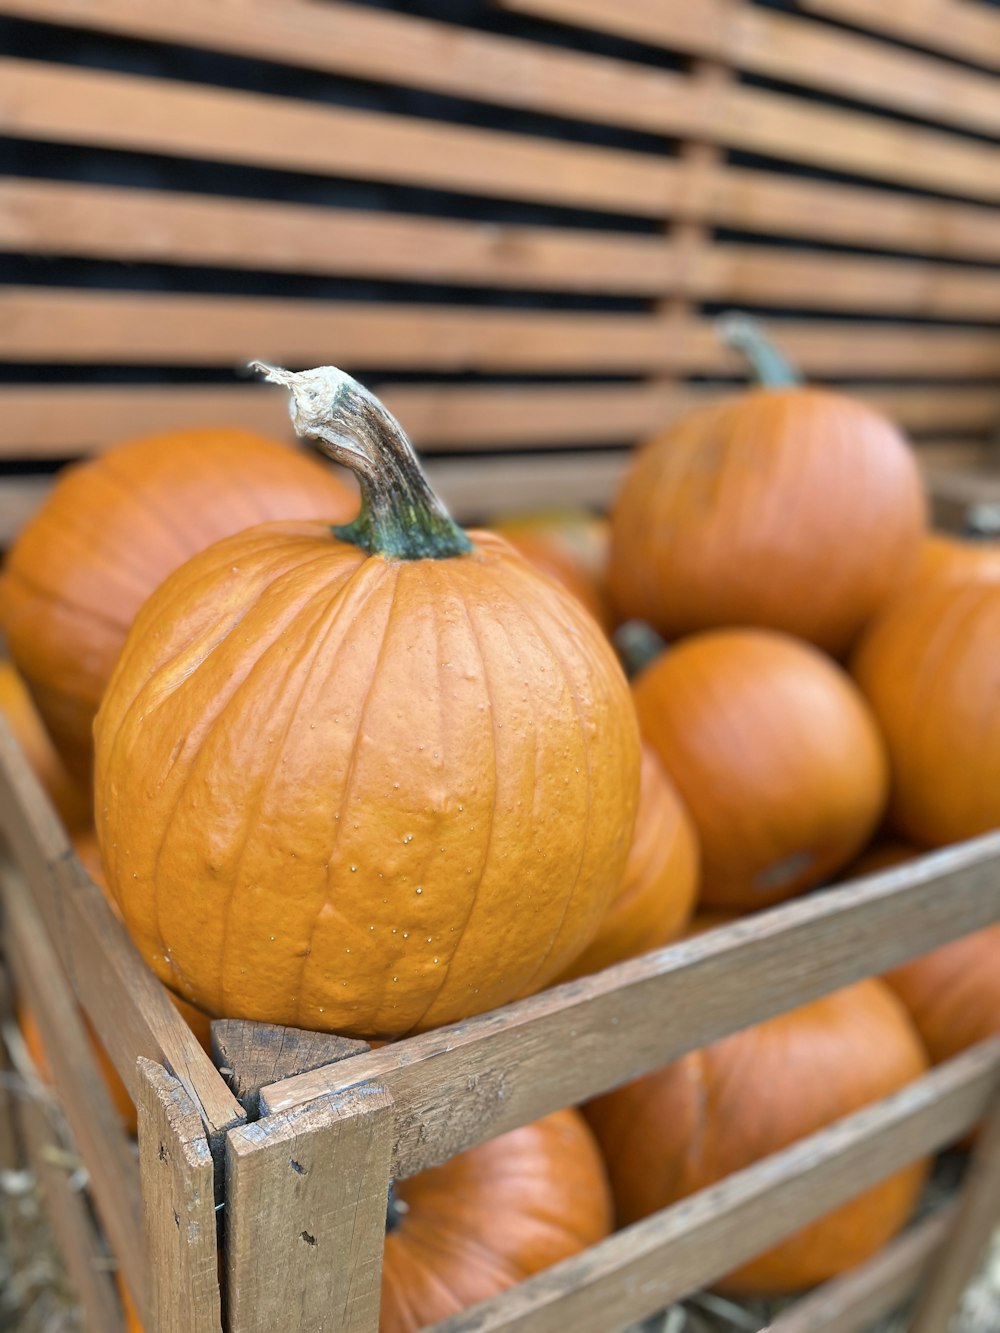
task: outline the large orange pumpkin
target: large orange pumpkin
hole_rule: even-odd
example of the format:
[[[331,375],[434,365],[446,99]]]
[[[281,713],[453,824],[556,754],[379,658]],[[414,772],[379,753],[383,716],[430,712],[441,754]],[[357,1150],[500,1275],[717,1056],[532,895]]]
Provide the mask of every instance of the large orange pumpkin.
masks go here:
[[[9,660],[0,658],[0,709],[25,756],[69,832],[86,827],[91,821],[90,801],[84,787],[69,774],[43,724],[24,681]]]
[[[692,912],[697,893],[699,858],[697,836],[682,802],[651,747],[643,745],[639,802],[632,845],[619,891],[602,922],[598,934],[571,966],[558,978],[556,984],[583,976],[665,945],[681,933]]]
[[[871,627],[852,658],[852,673],[874,712],[886,741],[891,768],[889,820],[899,834],[924,847],[937,847],[976,836],[1000,826],[1000,584],[989,581],[968,583],[939,582],[921,587],[899,600]]]
[[[612,617],[608,598],[607,581],[610,520],[583,509],[557,508],[510,515],[491,522],[491,530],[500,534],[536,567],[543,570],[576,595],[606,630],[611,628]]]
[[[865,703],[844,672],[812,647],[781,634],[758,630],[719,630],[684,639],[647,666],[632,684],[643,737],[652,746],[679,790],[697,830],[702,855],[701,904],[746,910],[776,902],[821,882],[860,850],[877,824],[885,802],[887,775],[882,743]]]
[[[633,461],[613,508],[610,576],[615,608],[623,615],[647,620],[669,638],[718,625],[767,626],[802,637],[838,656],[847,649],[865,624],[912,576],[926,519],[922,485],[914,455],[894,425],[867,406],[840,394],[786,383],[781,387],[764,387],[688,413],[648,443]]]
[[[881,982],[870,979],[719,1041],[590,1104],[586,1112],[605,1153],[620,1225],[628,1224],[700,1190],[899,1089],[927,1070],[927,1057],[900,1003]],[[917,1162],[862,1193],[731,1273],[719,1286],[740,1294],[792,1291],[818,1283],[867,1259],[892,1237],[910,1216],[925,1176],[926,1164]]]
[[[45,723],[73,774],[90,785],[92,760],[92,723],[102,694],[139,606],[170,572],[210,543],[254,524],[272,519],[325,517],[343,521],[357,511],[357,499],[348,485],[310,456],[244,430],[218,429],[180,431],[129,442],[61,473],[51,494],[12,546],[0,584],[0,616],[12,656],[27,681]]]
[[[632,835],[639,781],[639,738],[626,682],[606,637],[577,601],[492,534],[464,534],[431,493],[403,431],[375,398],[333,367],[298,374],[269,372],[292,390],[296,429],[360,472],[363,501],[359,520],[335,531],[319,521],[264,524],[214,546],[176,572],[144,605],[130,635],[95,723],[97,831],[108,881],[139,950],[168,985],[209,1013],[385,1038],[483,1011],[547,985],[591,939],[621,879]]]

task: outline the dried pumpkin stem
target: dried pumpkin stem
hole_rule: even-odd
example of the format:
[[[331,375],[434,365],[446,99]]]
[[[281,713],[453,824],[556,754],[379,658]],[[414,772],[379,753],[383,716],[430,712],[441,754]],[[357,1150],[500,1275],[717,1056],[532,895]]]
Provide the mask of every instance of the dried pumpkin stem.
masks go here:
[[[358,475],[361,492],[361,510],[355,521],[334,528],[336,535],[370,553],[393,559],[449,558],[472,550],[467,534],[454,521],[425,478],[412,445],[401,426],[376,396],[342,370],[329,366],[295,373],[261,361],[252,361],[250,368],[291,391],[290,414],[297,435],[316,443],[322,452]]]
[[[715,324],[722,343],[745,356],[756,379],[763,387],[774,388],[794,386],[803,383],[803,378],[791,365],[773,343],[768,340],[758,322],[747,315],[734,311],[721,315]]]

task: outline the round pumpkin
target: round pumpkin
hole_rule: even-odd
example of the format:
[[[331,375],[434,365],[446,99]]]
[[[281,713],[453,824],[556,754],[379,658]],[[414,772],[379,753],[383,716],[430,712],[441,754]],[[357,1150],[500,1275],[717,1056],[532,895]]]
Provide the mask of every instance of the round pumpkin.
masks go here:
[[[920,587],[895,603],[869,630],[852,658],[851,671],[871,707],[886,740],[891,769],[889,822],[901,836],[929,849],[970,838],[1000,826],[1000,596],[1000,583],[940,583]]]
[[[650,441],[633,459],[613,508],[610,571],[613,601],[620,615],[647,620],[669,638],[721,625],[758,626],[786,631],[839,655],[847,650],[867,621],[912,577],[925,524],[925,501],[915,456],[895,427],[871,408],[841,394],[785,383],[783,387],[763,387],[687,413]],[[784,378],[761,366],[766,385]]]
[[[930,532],[922,544],[914,583],[921,586],[940,581],[955,582],[1000,581],[1000,542],[960,537],[940,532]]]
[[[577,601],[493,534],[462,532],[430,491],[399,423],[355,381],[330,367],[297,374],[268,371],[292,391],[295,428],[361,474],[362,510],[357,522],[335,530],[319,521],[261,525],[209,548],[172,575],[146,602],[134,624],[95,723],[97,832],[108,882],[140,951],[166,984],[213,1016],[241,1017],[379,1039],[421,1030],[494,1007],[549,984],[592,938],[621,879],[632,836],[639,782],[639,736],[625,678],[603,633]]]
[[[646,667],[632,683],[643,738],[651,745],[679,790],[696,828],[702,855],[700,903],[708,907],[747,910],[774,903],[822,882],[863,847],[880,819],[886,797],[887,773],[882,744],[866,705],[843,670],[811,646],[771,631],[734,629],[709,632],[679,642]]]
[[[348,485],[308,455],[246,431],[222,428],[180,431],[132,441],[62,471],[50,495],[12,544],[0,584],[0,616],[12,657],[27,682],[44,721],[72,774],[91,783],[93,718],[129,628],[142,602],[179,564],[218,539],[269,519],[324,518],[341,521],[357,512],[357,498]]]
[[[491,530],[501,535],[536,567],[544,571],[578,597],[605,630],[610,630],[612,622],[607,586],[608,551],[610,540],[610,521],[584,509],[568,507],[524,512],[497,519],[490,524]]]
[[[627,1225],[711,1185],[905,1086],[927,1069],[927,1057],[901,1004],[879,980],[867,980],[716,1042],[591,1103],[585,1111],[605,1154],[615,1199],[618,1225]],[[729,1274],[719,1286],[740,1295],[791,1292],[823,1281],[869,1258],[903,1226],[913,1210],[926,1173],[926,1163],[918,1162],[875,1185]]]
[[[682,802],[651,747],[643,745],[640,775],[640,793],[633,840],[621,885],[593,941],[554,984],[575,979],[665,945],[681,934],[693,910],[698,884],[698,847],[696,834]]]
[[[69,832],[86,827],[91,821],[90,801],[82,785],[71,777],[57,752],[39,716],[27,687],[12,663],[6,659],[0,659],[0,709],[31,767]]]

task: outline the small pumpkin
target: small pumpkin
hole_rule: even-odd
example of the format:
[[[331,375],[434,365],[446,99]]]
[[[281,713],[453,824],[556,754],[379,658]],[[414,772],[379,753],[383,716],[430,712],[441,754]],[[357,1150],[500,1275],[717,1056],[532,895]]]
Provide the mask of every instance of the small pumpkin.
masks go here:
[[[928,849],[975,837],[1000,825],[1000,584],[991,582],[951,583],[946,581],[925,585],[900,598],[868,631],[853,656],[850,669],[876,717],[886,742],[892,771],[888,820],[898,835]]]
[[[697,836],[681,800],[651,748],[643,744],[640,777],[640,793],[633,840],[621,885],[593,941],[557,980],[557,984],[602,970],[608,966],[663,946],[681,934],[691,914],[697,894],[699,858]]]
[[[777,902],[825,880],[863,847],[878,823],[886,800],[887,768],[882,743],[866,704],[841,668],[810,646],[773,631],[733,629],[708,632],[681,641],[642,670],[632,684],[641,730],[680,792],[696,828],[702,855],[700,904],[713,908],[747,910]]]
[[[746,322],[733,326],[737,342],[751,356],[763,387],[684,415],[642,448],[629,468],[612,511],[610,578],[614,605],[622,616],[647,620],[669,638],[721,625],[762,626],[799,636],[838,656],[846,651],[864,626],[912,577],[925,524],[923,488],[915,456],[897,429],[871,408],[839,393],[804,386]]]
[[[613,618],[610,607],[607,583],[610,523],[607,518],[579,508],[565,507],[512,514],[490,522],[491,530],[501,535],[536,567],[544,571],[578,597],[605,630],[610,630]]]
[[[25,683],[9,659],[0,659],[0,709],[26,758],[70,834],[89,825],[91,818],[90,802],[84,787],[69,774],[43,724]]]
[[[711,1185],[905,1086],[928,1068],[926,1054],[901,1004],[879,980],[867,980],[723,1039],[589,1104],[585,1111],[605,1154],[615,1200],[618,1225],[627,1225]],[[728,1275],[718,1286],[736,1294],[767,1294],[794,1291],[824,1281],[868,1259],[904,1225],[913,1210],[926,1173],[927,1163],[916,1162],[858,1195]]]
[[[247,431],[221,428],[185,430],[131,441],[61,472],[51,493],[11,546],[0,583],[0,616],[12,655],[67,766],[78,780],[91,784],[93,718],[131,623],[144,599],[181,563],[216,540],[265,520],[291,518],[347,519],[357,511],[357,499],[350,487],[308,455]]]
[[[345,527],[305,521],[261,525],[213,546],[177,571],[149,598],[136,620],[95,721],[97,830],[108,882],[139,950],[166,984],[209,1013],[376,1038],[392,1037],[478,1013],[545,986],[588,944],[620,882],[632,836],[639,782],[639,742],[628,688],[609,642],[577,601],[493,534],[463,532],[429,489],[402,428],[372,395],[343,373],[329,367],[297,374],[266,367],[267,376],[290,388],[296,430],[360,473],[361,516]]]

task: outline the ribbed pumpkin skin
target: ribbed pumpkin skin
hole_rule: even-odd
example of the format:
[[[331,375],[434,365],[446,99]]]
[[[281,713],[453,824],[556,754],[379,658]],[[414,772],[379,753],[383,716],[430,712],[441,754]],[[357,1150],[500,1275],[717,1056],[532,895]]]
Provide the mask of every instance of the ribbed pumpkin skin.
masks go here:
[[[756,630],[728,630],[692,636],[664,652],[633,681],[633,693],[643,738],[652,746],[680,792],[696,828],[702,855],[700,904],[717,908],[752,909],[782,900],[824,880],[864,846],[878,822],[886,799],[887,769],[881,739],[863,700],[841,668],[811,647],[781,634]]]
[[[698,1191],[897,1090],[927,1070],[927,1059],[915,1031],[898,1001],[881,982],[868,980],[724,1039],[590,1104],[585,1111],[604,1151],[615,1198],[618,1225],[626,1225]],[[916,1202],[927,1168],[918,1162],[872,1187],[727,1276],[718,1286],[737,1294],[791,1292],[825,1280],[869,1258],[905,1224]]]
[[[610,532],[609,520],[582,510],[569,508],[528,512],[499,519],[491,523],[491,530],[500,534],[534,566],[544,571],[578,597],[602,627],[609,631],[613,619],[608,597],[607,585]]]
[[[851,664],[852,673],[871,707],[887,743],[892,778],[888,818],[898,834],[924,847],[938,847],[973,837],[1000,826],[1000,604],[1000,583],[944,583],[924,587],[901,599],[875,623],[859,645]]]
[[[88,825],[91,819],[90,801],[82,785],[72,778],[56,751],[39,715],[25,683],[11,662],[0,658],[0,709],[34,773],[47,793],[68,831],[72,832]]]
[[[409,1208],[386,1238],[379,1333],[412,1333],[491,1296],[605,1238],[611,1230],[611,1200],[603,1162],[587,1126],[577,1112],[566,1109],[472,1149],[443,1165],[396,1184],[396,1194]]]
[[[334,538],[323,523],[266,524],[216,545],[184,566],[149,599],[137,618],[95,724],[97,830],[108,881],[139,950],[166,984],[209,1013],[384,1038],[480,1012],[545,986],[589,942],[620,882],[632,835],[639,784],[639,743],[627,685],[608,642],[578,603],[492,534],[473,534],[473,553],[451,559],[387,561]]]
[[[0,616],[14,660],[27,681],[44,720],[71,772],[90,785],[93,719],[131,623],[144,599],[178,566],[211,543],[253,525],[273,519],[326,518],[337,523],[353,517],[358,505],[355,493],[326,465],[304,453],[239,429],[186,430],[132,441],[61,473],[52,493],[12,546],[0,584]]]
[[[913,576],[926,516],[916,458],[894,427],[871,409],[845,397],[812,388],[762,389],[688,414],[651,442],[636,457],[612,511],[611,586],[615,606],[623,616],[647,620],[668,638],[715,626],[744,625],[772,628],[803,637],[837,656],[846,651],[866,622]]]
[[[638,807],[632,844],[619,891],[605,916],[594,940],[558,979],[556,984],[583,976],[660,947],[679,936],[688,922],[697,896],[699,853],[696,833],[679,796],[649,745],[643,745]]]

